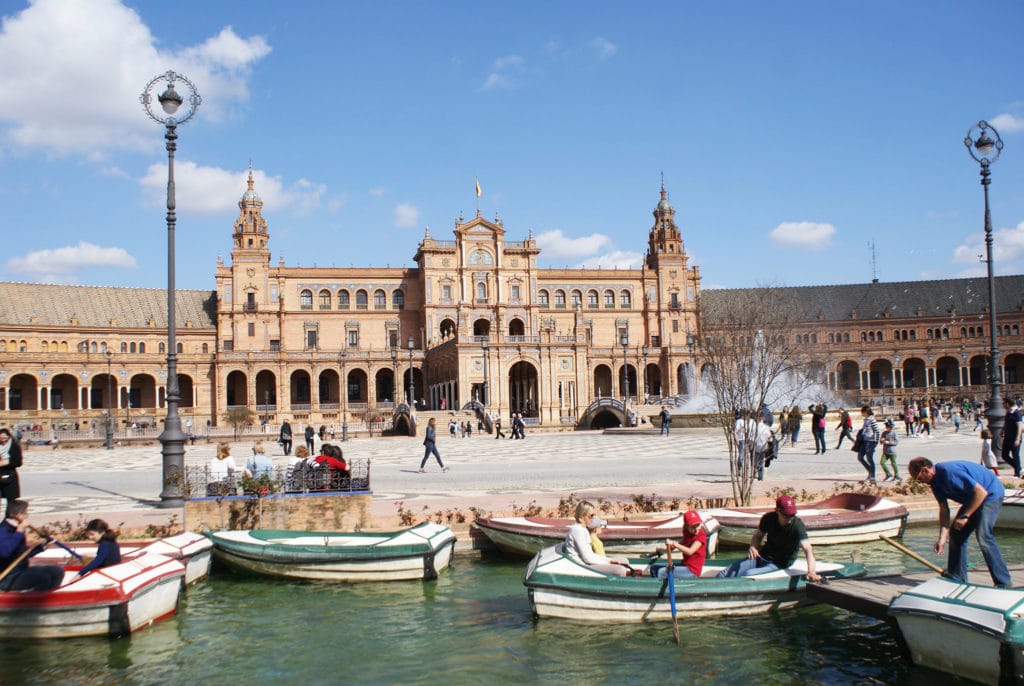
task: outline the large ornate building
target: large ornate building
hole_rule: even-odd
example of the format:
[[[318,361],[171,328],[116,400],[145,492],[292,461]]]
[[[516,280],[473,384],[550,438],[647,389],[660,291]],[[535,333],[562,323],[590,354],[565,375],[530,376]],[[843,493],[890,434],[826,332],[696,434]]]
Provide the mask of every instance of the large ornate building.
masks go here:
[[[700,268],[691,266],[664,187],[654,212],[644,261],[640,269],[540,269],[535,238],[508,241],[501,219],[458,218],[451,236],[442,240],[425,233],[410,268],[340,268],[294,267],[272,262],[268,227],[251,175],[234,226],[230,265],[217,261],[214,291],[179,291],[176,296],[181,412],[188,425],[218,424],[231,407],[248,407],[266,422],[337,423],[387,415],[396,404],[412,397],[430,409],[458,409],[474,399],[499,412],[520,411],[540,424],[572,424],[585,418],[589,404],[603,397],[659,397],[688,394],[698,358],[699,305],[746,296],[743,290],[700,290]],[[0,283],[0,424],[90,428],[111,412],[122,424],[157,424],[164,413],[166,372],[166,304],[164,290]],[[792,326],[794,334],[822,360],[824,382],[837,391],[853,391],[859,396],[984,395],[988,296],[983,278],[958,280],[783,288],[813,316]],[[1019,393],[1024,374],[1020,329],[1024,322],[1024,277],[999,277],[997,300],[1004,379]]]

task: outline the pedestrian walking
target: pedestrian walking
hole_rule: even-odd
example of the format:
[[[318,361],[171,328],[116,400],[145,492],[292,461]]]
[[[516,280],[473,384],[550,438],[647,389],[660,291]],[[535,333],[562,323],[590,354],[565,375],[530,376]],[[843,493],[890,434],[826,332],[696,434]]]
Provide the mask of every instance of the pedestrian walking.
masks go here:
[[[797,405],[794,405],[791,410],[788,417],[789,432],[791,439],[791,446],[796,446],[797,440],[800,432],[802,419],[802,413],[800,409]]]
[[[1003,400],[1006,410],[1002,436],[1001,459],[1014,468],[1014,477],[1020,478],[1021,474],[1020,450],[1022,435],[1024,431],[1024,421],[1021,409],[1016,401],[1008,396]]]
[[[419,469],[419,473],[426,473],[425,466],[429,457],[433,455],[437,461],[443,472],[447,472],[448,468],[444,466],[440,455],[436,446],[436,419],[431,417],[428,422],[423,443],[425,450],[423,458]]]
[[[502,432],[502,428],[500,416],[496,415],[494,418],[494,427],[496,435],[494,440],[502,439],[506,438],[505,434]]]
[[[858,460],[867,472],[866,481],[873,483],[876,481],[875,474],[874,452],[880,439],[880,432],[878,424],[873,415],[873,410],[868,404],[860,408],[863,419],[863,425],[858,436],[861,444],[858,450]]]
[[[315,437],[316,433],[311,425],[307,424],[304,433],[304,437],[306,446],[310,451],[312,455],[314,453],[315,445]]]
[[[982,429],[980,436],[982,440],[981,457],[980,463],[986,468],[992,471],[997,478],[999,477],[998,463],[995,455],[991,447],[991,441],[992,433],[987,429]]]
[[[841,431],[836,448],[837,451],[841,446],[844,439],[849,439],[851,443],[855,440],[852,434],[852,419],[848,411],[843,408],[840,408],[840,419],[838,424],[834,430]]]
[[[671,415],[667,407],[662,407],[660,414],[660,431],[659,435],[669,435]]]
[[[894,427],[894,423],[892,419],[885,420],[885,429],[882,433],[880,442],[882,446],[883,450],[881,461],[881,465],[886,475],[883,481],[888,481],[890,478],[895,481],[899,481],[899,473],[896,458],[897,453],[896,448],[898,444],[898,433]],[[890,464],[892,470],[890,473]]]
[[[1,428],[0,433],[0,498],[4,498],[5,506],[20,497],[20,484],[17,469],[21,467],[23,462],[21,447],[8,428]]]
[[[821,403],[808,408],[812,416],[812,432],[815,442],[815,454],[825,454],[826,450],[826,438],[825,438],[827,407],[825,404]]]
[[[292,429],[290,423],[286,420],[284,420],[279,433],[279,442],[281,445],[285,456],[291,455],[292,443]]]

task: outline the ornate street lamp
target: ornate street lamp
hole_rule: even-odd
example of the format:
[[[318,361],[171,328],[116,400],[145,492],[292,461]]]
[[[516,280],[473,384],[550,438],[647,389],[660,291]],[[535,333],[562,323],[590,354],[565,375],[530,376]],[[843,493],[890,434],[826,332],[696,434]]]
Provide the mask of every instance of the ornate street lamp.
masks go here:
[[[484,406],[488,406],[488,353],[489,347],[488,340],[485,338],[482,342],[484,381],[481,402]]]
[[[112,382],[111,365],[113,353],[109,349],[106,351],[107,367],[107,391],[105,439],[105,448],[111,451],[114,447],[114,438],[112,408],[113,399]]]
[[[623,405],[626,406],[628,402],[629,385],[627,359],[628,337],[628,333],[623,333],[620,338],[620,342],[623,352],[623,374],[622,379]]]
[[[177,370],[176,323],[175,304],[175,239],[176,209],[174,178],[174,158],[177,136],[176,129],[194,116],[201,102],[201,98],[192,82],[184,76],[168,70],[147,83],[140,99],[148,116],[166,129],[165,136],[168,159],[167,208],[168,270],[167,303],[167,378],[166,399],[167,409],[164,429],[158,439],[162,445],[163,488],[160,495],[162,507],[181,507],[184,501],[183,492],[184,446],[186,439],[178,412],[180,392]],[[166,82],[166,88],[156,97],[162,109],[162,115],[153,110],[153,92],[161,82]],[[187,99],[175,90],[175,83],[183,84],[187,90]],[[187,107],[180,116],[175,116],[184,103]]]
[[[649,352],[648,345],[644,344],[641,349],[643,360],[643,395],[646,401],[648,390],[648,377],[647,360]]]
[[[409,354],[409,404],[411,408],[415,409],[415,392],[413,366],[414,339],[410,336],[407,343]]]
[[[988,427],[992,435],[992,450],[998,456],[1001,452],[1002,433],[1005,415],[1001,394],[1002,379],[1000,378],[999,363],[1000,355],[997,345],[995,286],[993,259],[993,235],[988,193],[990,182],[990,167],[998,158],[1003,147],[1003,143],[997,131],[983,119],[968,130],[964,143],[970,156],[980,165],[981,184],[984,192],[984,227],[986,250],[990,346],[988,371],[991,394],[987,411]],[[975,130],[978,130],[977,138],[972,140]]]
[[[339,354],[339,360],[341,375],[341,380],[340,389],[342,401],[342,441],[347,443],[347,402],[348,388],[346,372],[346,367],[347,353],[343,349]]]

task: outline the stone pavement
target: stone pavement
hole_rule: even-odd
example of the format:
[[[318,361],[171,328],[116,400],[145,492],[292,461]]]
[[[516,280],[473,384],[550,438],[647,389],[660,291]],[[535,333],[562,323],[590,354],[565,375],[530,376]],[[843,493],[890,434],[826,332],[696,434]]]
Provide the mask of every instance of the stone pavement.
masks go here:
[[[630,501],[634,495],[655,495],[663,500],[697,498],[710,499],[731,497],[726,448],[720,429],[675,429],[667,438],[645,430],[608,434],[599,432],[535,433],[520,441],[500,440],[485,434],[462,439],[441,435],[438,446],[449,472],[443,473],[433,460],[426,465],[427,474],[417,473],[423,451],[421,438],[398,437],[359,439],[342,444],[347,458],[370,458],[373,513],[380,526],[394,526],[400,507],[415,513],[460,511],[471,518],[470,508],[497,513],[534,504],[549,508],[571,493],[578,497]],[[184,521],[182,509],[158,509],[161,474],[160,445],[60,450],[33,448],[27,452],[21,473],[23,496],[32,503],[32,520],[38,524],[102,517],[117,526],[132,530]],[[855,482],[865,477],[847,440],[839,451],[833,450],[838,435],[829,428],[829,452],[814,456],[810,436],[802,433],[797,447],[784,446],[780,459],[766,470],[765,480],[755,484],[755,495],[763,495],[773,488],[787,487],[814,492],[830,492],[837,482]],[[980,449],[979,434],[940,425],[931,438],[901,437],[898,462],[903,476],[909,458],[921,454],[934,460],[977,459]],[[186,464],[204,465],[214,456],[215,444],[198,443],[187,448]],[[232,443],[235,460],[241,465],[250,453],[251,440]],[[274,442],[266,446],[276,465],[284,466],[286,459]]]

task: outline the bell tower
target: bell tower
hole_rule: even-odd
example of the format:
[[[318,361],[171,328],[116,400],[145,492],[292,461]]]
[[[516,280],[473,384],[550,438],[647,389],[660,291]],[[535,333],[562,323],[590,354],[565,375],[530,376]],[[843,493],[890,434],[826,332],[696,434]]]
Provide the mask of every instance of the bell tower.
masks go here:
[[[654,223],[649,233],[649,246],[646,258],[648,267],[654,269],[663,264],[681,264],[685,267],[686,257],[683,244],[679,230],[675,223],[674,218],[676,211],[669,203],[663,181],[662,181],[659,202],[653,211]]]
[[[254,190],[254,182],[253,173],[250,166],[248,178],[248,187],[239,202],[240,214],[234,225],[232,257],[234,261],[241,261],[250,262],[259,261],[268,264],[270,259],[270,252],[267,244],[269,238],[266,221],[262,215],[263,202]]]

